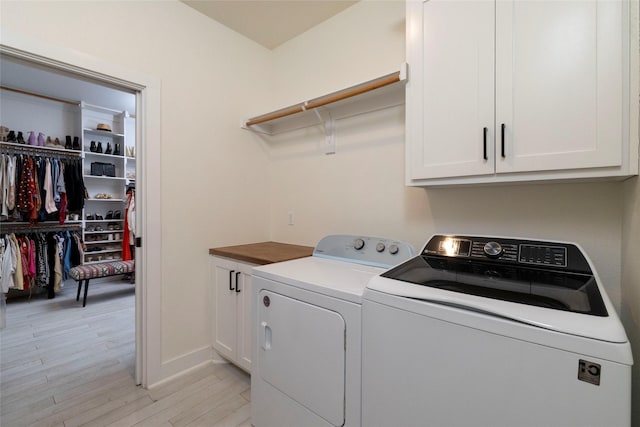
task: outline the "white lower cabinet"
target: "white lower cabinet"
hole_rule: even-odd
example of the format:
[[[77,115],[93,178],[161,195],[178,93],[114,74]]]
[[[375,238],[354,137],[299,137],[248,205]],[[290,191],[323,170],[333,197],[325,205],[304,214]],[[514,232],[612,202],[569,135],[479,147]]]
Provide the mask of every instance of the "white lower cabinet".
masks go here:
[[[221,356],[250,373],[251,369],[252,334],[251,289],[251,268],[254,264],[245,263],[220,257],[212,256],[210,259],[213,284],[212,290],[213,324],[213,347]]]

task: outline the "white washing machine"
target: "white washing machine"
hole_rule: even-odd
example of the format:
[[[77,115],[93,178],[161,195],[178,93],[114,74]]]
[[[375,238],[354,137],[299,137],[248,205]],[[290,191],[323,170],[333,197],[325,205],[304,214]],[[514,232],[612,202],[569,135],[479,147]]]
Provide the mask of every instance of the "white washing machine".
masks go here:
[[[412,257],[414,249],[408,244],[397,240],[347,235],[332,235],[324,238],[318,243],[311,257],[257,267],[252,269],[254,329],[251,389],[252,424],[257,427],[316,426],[359,426],[361,422],[361,306],[363,289],[372,277]]]
[[[421,254],[371,280],[363,296],[363,360],[362,364],[363,400],[363,426],[462,426],[521,427],[526,426],[596,427],[630,426],[632,350],[615,310],[609,300],[589,259],[577,245],[568,243],[492,237],[435,235],[428,241]]]

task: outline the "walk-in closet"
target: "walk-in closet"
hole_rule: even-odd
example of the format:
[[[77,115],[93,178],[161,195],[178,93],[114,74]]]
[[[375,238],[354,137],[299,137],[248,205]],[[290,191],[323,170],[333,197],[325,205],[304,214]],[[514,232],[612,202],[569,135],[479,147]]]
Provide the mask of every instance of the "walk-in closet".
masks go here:
[[[0,58],[0,258],[0,300],[1,384],[3,424],[31,417],[50,416],[64,412],[63,396],[71,397],[98,373],[113,372],[113,379],[135,377],[136,343],[135,314],[136,306],[135,273],[114,274],[92,280],[87,303],[83,308],[79,283],[69,273],[76,267],[103,269],[123,261],[135,261],[136,127],[136,93],[70,73],[2,54]]]

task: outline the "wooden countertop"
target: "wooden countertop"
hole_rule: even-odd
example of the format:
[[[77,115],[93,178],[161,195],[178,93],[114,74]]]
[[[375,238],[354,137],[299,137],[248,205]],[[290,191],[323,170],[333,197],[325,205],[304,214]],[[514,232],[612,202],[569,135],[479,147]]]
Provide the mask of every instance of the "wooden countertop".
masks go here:
[[[213,248],[209,249],[209,255],[220,256],[261,265],[290,260],[304,257],[311,256],[314,248],[312,247],[273,242],[263,242],[259,243]]]

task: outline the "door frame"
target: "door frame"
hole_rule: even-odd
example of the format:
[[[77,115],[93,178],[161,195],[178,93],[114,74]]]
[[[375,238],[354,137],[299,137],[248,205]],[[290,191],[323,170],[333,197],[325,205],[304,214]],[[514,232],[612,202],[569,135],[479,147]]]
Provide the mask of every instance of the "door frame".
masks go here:
[[[161,291],[162,287],[161,266],[161,247],[160,150],[161,136],[160,105],[161,82],[159,78],[120,66],[72,49],[53,45],[19,34],[3,31],[0,53],[46,67],[63,71],[106,84],[135,92],[136,96],[136,149],[137,165],[136,230],[140,230],[136,237],[142,237],[142,247],[136,248],[135,317],[136,342],[135,369],[135,382],[146,388],[161,380]]]

